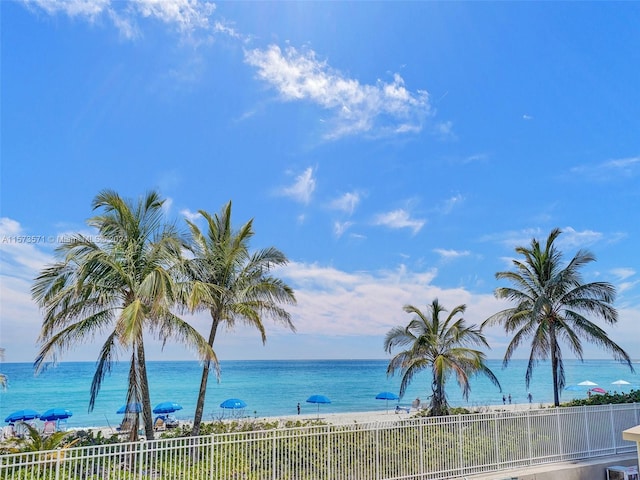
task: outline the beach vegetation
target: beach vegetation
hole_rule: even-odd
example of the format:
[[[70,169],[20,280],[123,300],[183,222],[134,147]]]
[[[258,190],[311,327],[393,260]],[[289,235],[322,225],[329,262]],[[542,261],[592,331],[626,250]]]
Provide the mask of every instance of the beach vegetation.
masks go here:
[[[55,250],[56,262],[45,267],[36,278],[32,287],[32,296],[44,313],[39,339],[40,349],[35,362],[36,373],[57,361],[58,355],[94,338],[107,338],[99,351],[96,369],[90,389],[89,411],[93,409],[104,378],[110,371],[120,352],[125,352],[130,359],[126,404],[140,403],[146,438],[153,439],[154,433],[145,355],[144,333],[153,335],[163,342],[173,338],[196,350],[203,361],[213,359],[213,351],[201,335],[172,311],[178,297],[174,269],[182,263],[182,241],[175,228],[164,221],[163,200],[157,192],[150,192],[135,203],[124,199],[114,191],[104,190],[95,197],[92,208],[98,214],[88,219],[87,224],[97,235],[73,234]],[[136,411],[130,439],[137,439],[139,416]]]
[[[466,400],[470,392],[470,377],[481,373],[500,389],[499,381],[486,364],[486,355],[475,347],[490,347],[477,325],[468,325],[462,316],[466,309],[466,305],[458,305],[442,318],[448,311],[435,298],[425,313],[413,305],[405,305],[404,311],[414,316],[407,326],[396,326],[387,333],[384,342],[385,351],[391,353],[396,347],[407,348],[392,356],[387,369],[387,375],[394,375],[398,370],[402,376],[400,388],[400,397],[402,397],[415,375],[425,370],[431,371],[431,392],[429,404],[429,415],[436,416],[447,415],[450,411],[445,390],[446,384],[450,377],[454,376]]]
[[[640,403],[640,390],[632,390],[628,393],[620,392],[615,392],[610,393],[608,392],[601,394],[593,394],[586,398],[576,399],[572,399],[571,401],[562,403],[561,406],[564,407],[600,405],[636,403]]]
[[[13,445],[7,449],[6,453],[48,451],[52,450],[69,448],[77,444],[78,440],[73,438],[69,432],[57,431],[50,434],[43,434],[37,427],[25,422],[18,422],[25,433],[25,436],[13,439]]]
[[[192,311],[207,311],[211,317],[208,345],[213,348],[218,330],[222,324],[231,329],[238,323],[255,328],[260,334],[262,342],[266,342],[266,332],[263,320],[268,317],[295,331],[290,314],[281,306],[295,304],[295,296],[292,288],[271,272],[289,263],[287,257],[279,250],[273,247],[265,248],[252,252],[249,243],[254,235],[253,220],[248,221],[236,230],[232,223],[232,203],[228,202],[218,214],[212,215],[202,210],[198,211],[206,222],[206,229],[204,233],[195,223],[187,220],[190,232],[189,250],[192,256],[186,263],[186,271],[190,284],[183,303]],[[204,361],[192,432],[194,436],[200,435],[208,379],[211,366],[218,367],[216,358]]]
[[[518,246],[515,250],[522,258],[512,259],[514,270],[496,273],[496,279],[510,282],[512,287],[500,287],[495,290],[495,297],[516,304],[493,315],[483,322],[482,328],[501,324],[508,335],[513,335],[504,355],[503,365],[507,365],[515,352],[527,339],[531,340],[529,359],[524,380],[528,389],[537,362],[550,359],[555,407],[560,405],[560,393],[565,385],[562,345],[566,345],[577,358],[583,359],[583,340],[610,352],[615,359],[628,365],[633,373],[633,366],[627,353],[608,337],[606,332],[593,321],[599,319],[612,326],[617,322],[618,314],[613,304],[616,296],[615,286],[606,282],[585,283],[580,272],[582,268],[596,259],[592,253],[586,250],[579,250],[567,264],[563,264],[563,254],[554,244],[562,231],[556,228],[550,232],[543,246],[537,238],[533,238],[529,247]]]

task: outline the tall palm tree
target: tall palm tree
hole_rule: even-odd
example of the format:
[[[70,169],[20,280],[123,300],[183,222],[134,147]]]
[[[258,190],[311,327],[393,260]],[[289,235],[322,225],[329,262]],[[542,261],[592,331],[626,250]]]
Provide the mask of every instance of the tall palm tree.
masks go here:
[[[398,326],[393,328],[386,334],[384,345],[386,352],[391,353],[394,347],[409,347],[393,356],[388,366],[387,374],[392,375],[399,369],[402,375],[400,394],[401,398],[415,375],[423,370],[430,369],[432,377],[430,403],[430,414],[434,416],[447,415],[449,410],[445,390],[446,381],[454,374],[466,400],[470,392],[470,377],[480,373],[488,377],[493,384],[500,388],[499,381],[485,363],[486,357],[484,353],[471,347],[489,347],[480,330],[474,325],[468,326],[463,318],[455,318],[466,311],[466,305],[456,306],[443,321],[439,316],[447,311],[435,298],[425,313],[411,305],[404,306],[404,310],[414,316],[406,327]]]
[[[154,434],[145,356],[144,335],[146,330],[164,342],[169,338],[175,338],[197,351],[201,359],[211,359],[214,353],[199,333],[171,311],[176,299],[175,282],[170,270],[181,263],[181,242],[174,229],[163,222],[163,201],[156,192],[149,193],[135,205],[122,199],[117,193],[107,190],[99,193],[93,201],[93,209],[102,211],[87,221],[88,225],[96,229],[99,236],[75,235],[56,249],[59,260],[43,269],[32,286],[32,296],[45,313],[39,339],[41,347],[35,362],[36,371],[43,370],[51,360],[55,363],[59,354],[70,349],[76,344],[107,335],[99,353],[96,371],[91,385],[89,411],[93,409],[104,377],[110,371],[119,351],[128,352],[130,360],[127,399],[127,403],[141,402],[146,437],[151,440]],[[132,429],[132,439],[136,438],[138,427]]]
[[[579,269],[595,260],[595,256],[587,250],[579,250],[566,266],[562,266],[562,254],[553,243],[562,232],[556,228],[551,231],[543,247],[537,239],[532,239],[530,248],[517,247],[516,252],[523,256],[523,260],[513,259],[515,270],[496,273],[496,279],[509,281],[514,287],[500,287],[495,290],[495,297],[513,302],[515,306],[498,312],[483,322],[483,327],[501,324],[513,337],[505,353],[503,362],[505,367],[516,350],[526,338],[531,338],[531,349],[525,379],[528,388],[536,364],[540,360],[551,360],[554,395],[554,405],[559,407],[559,392],[564,388],[565,380],[561,342],[565,342],[573,353],[582,361],[583,355],[582,339],[611,352],[614,358],[627,364],[634,371],[628,354],[607,336],[606,332],[587,317],[598,318],[611,325],[617,323],[617,312],[613,305],[616,293],[614,286],[605,282],[583,283]]]
[[[224,323],[232,329],[237,321],[259,330],[263,343],[267,341],[263,318],[271,318],[282,323],[295,332],[290,315],[280,304],[295,304],[295,297],[292,288],[270,273],[272,269],[286,264],[288,260],[282,252],[272,247],[259,250],[253,253],[249,252],[249,242],[254,234],[252,219],[234,232],[231,219],[232,205],[229,201],[219,213],[213,216],[203,210],[199,211],[207,224],[206,235],[192,222],[187,221],[191,232],[190,247],[193,258],[188,262],[187,271],[191,280],[188,299],[184,300],[191,310],[208,310],[212,320],[207,345],[213,347],[219,326]],[[204,362],[192,434],[198,436],[203,413],[207,384],[212,360]],[[218,373],[217,360],[212,361]]]

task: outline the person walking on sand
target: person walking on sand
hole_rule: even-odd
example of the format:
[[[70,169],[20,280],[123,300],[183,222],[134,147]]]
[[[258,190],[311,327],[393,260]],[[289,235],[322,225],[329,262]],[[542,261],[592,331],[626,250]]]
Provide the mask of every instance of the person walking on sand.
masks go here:
[[[297,406],[297,414],[300,415],[301,409],[300,403],[298,403]]]
[[[508,396],[508,402],[511,406],[512,400],[511,394],[510,393]]]
[[[506,403],[506,398],[504,394],[502,398],[503,404],[504,406]]]
[[[532,401],[532,396],[531,392],[528,392],[527,396],[528,400],[528,401],[531,405]]]

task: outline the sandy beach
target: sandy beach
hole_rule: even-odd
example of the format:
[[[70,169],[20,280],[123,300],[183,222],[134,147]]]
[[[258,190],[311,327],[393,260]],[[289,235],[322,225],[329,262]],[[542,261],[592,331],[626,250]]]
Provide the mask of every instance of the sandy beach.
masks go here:
[[[364,411],[360,412],[343,412],[339,413],[323,412],[321,407],[320,412],[307,413],[296,415],[265,417],[244,416],[223,418],[219,421],[228,422],[238,421],[245,422],[257,421],[270,422],[280,421],[282,425],[286,422],[318,420],[326,424],[333,425],[363,424],[395,422],[412,418],[416,415],[417,410],[412,408],[408,412],[404,409],[395,411],[395,406],[389,406],[389,410]],[[471,413],[502,412],[515,412],[541,408],[548,408],[552,404],[526,403],[518,403],[520,404],[494,405],[470,409]],[[110,436],[118,433],[114,425],[99,427],[85,428],[95,433],[101,432],[103,436]],[[188,425],[192,422],[188,421],[180,421],[180,425]],[[73,430],[83,430],[79,428]]]
[[[298,415],[294,415],[262,418],[258,417],[259,419],[272,421],[277,420],[283,421],[312,420],[319,419],[324,422],[333,425],[340,425],[358,423],[394,422],[411,418],[417,413],[416,409],[411,408],[409,412],[402,410],[395,411],[395,405],[389,407],[389,410],[366,411],[360,412],[330,413],[330,412],[324,413],[321,408],[319,413],[309,413]],[[493,412],[498,411],[513,412],[548,407],[552,404],[526,403],[521,403],[517,404],[497,405],[491,405],[474,409],[468,409],[473,413]]]

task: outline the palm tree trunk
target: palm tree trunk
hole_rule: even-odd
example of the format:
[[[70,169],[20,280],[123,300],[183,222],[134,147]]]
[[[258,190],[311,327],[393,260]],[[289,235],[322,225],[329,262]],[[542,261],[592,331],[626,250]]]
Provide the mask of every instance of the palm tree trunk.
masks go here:
[[[554,406],[558,407],[560,404],[559,400],[558,377],[558,360],[556,352],[557,344],[557,340],[556,338],[554,324],[551,322],[549,331],[550,341],[551,356],[552,372],[553,385],[554,397]]]
[[[150,400],[150,396],[146,366],[144,346],[142,341],[140,341],[137,346],[138,356],[138,361],[140,376],[140,385],[142,409],[143,419],[146,438],[148,440],[154,440],[154,432],[152,414]]]
[[[206,360],[203,365],[203,369],[198,397],[194,419],[194,422],[192,432],[192,436],[197,436],[200,432],[200,428],[202,420],[207,386],[209,373],[211,364],[211,360]],[[213,347],[219,322],[218,316],[212,308],[211,312],[212,320],[212,324],[208,341],[209,346]]]

